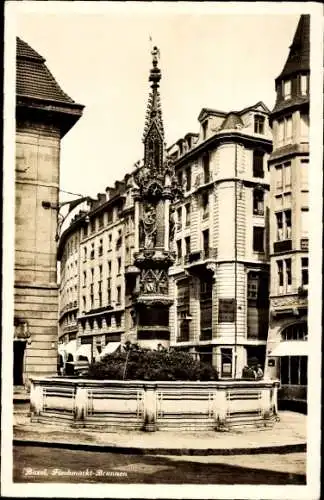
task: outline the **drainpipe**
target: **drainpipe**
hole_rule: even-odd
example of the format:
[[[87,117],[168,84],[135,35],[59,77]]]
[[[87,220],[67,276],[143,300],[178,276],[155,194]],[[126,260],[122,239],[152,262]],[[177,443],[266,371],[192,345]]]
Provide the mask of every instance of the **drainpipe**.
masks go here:
[[[235,142],[235,225],[234,248],[234,253],[235,251],[234,258],[234,282],[235,304],[235,315],[234,319],[235,323],[234,325],[235,329],[234,346],[234,378],[236,378],[237,372],[237,145]]]

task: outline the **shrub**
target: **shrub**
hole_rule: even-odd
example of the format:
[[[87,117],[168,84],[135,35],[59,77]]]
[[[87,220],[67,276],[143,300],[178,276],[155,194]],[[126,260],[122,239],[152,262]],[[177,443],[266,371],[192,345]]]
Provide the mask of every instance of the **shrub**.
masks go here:
[[[135,343],[135,345],[127,345],[123,351],[105,356],[101,361],[93,363],[89,368],[88,375],[89,378],[100,379],[128,380],[171,381],[217,380],[218,376],[217,371],[211,366],[196,360],[190,353],[179,351],[175,349],[166,349],[152,350],[138,347]]]

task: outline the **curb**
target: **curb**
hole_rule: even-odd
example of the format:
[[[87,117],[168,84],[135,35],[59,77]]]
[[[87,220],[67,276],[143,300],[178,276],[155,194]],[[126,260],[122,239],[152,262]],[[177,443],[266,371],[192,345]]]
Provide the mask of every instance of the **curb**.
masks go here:
[[[225,449],[219,448],[150,448],[131,446],[124,446],[88,443],[78,443],[61,441],[53,442],[25,438],[13,438],[13,445],[18,446],[28,446],[77,450],[116,453],[138,455],[171,455],[206,456],[219,455],[219,456],[255,454],[284,454],[300,452],[306,452],[307,447],[306,443],[301,443],[284,445],[262,446],[258,447]]]

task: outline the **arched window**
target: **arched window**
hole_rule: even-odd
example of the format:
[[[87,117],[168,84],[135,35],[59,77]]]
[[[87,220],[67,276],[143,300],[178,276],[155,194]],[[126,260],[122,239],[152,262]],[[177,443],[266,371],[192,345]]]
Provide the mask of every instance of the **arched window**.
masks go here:
[[[299,323],[295,323],[291,325],[289,325],[285,328],[284,329],[281,334],[282,338],[282,340],[286,341],[301,340],[307,340],[307,323],[305,322],[301,322]]]

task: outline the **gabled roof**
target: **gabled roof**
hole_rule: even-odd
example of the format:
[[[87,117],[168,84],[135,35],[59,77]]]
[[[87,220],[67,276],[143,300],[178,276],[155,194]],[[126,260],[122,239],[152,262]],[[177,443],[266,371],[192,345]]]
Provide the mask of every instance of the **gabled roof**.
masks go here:
[[[16,90],[17,96],[51,100],[60,103],[73,104],[76,102],[64,92],[55,79],[45,64],[45,59],[40,55],[24,41],[17,37],[17,42],[16,65],[17,69],[16,74]]]
[[[299,72],[306,72],[310,70],[310,14],[306,15],[301,15],[297,27],[292,43],[290,47],[289,54],[283,69],[279,76],[276,79],[276,84],[278,80],[285,79]]]
[[[200,122],[202,121],[209,116],[213,116],[224,117],[226,116],[226,112],[225,112],[210,108],[202,108],[201,112],[199,113],[198,120]]]

